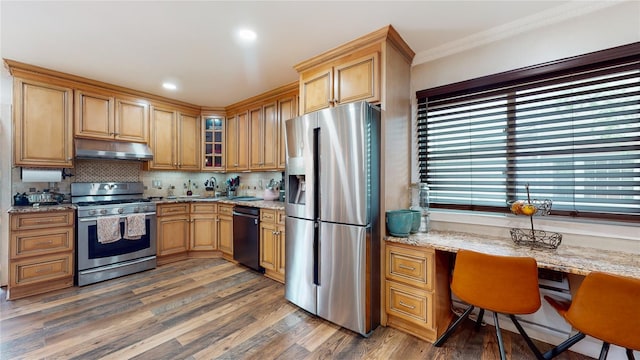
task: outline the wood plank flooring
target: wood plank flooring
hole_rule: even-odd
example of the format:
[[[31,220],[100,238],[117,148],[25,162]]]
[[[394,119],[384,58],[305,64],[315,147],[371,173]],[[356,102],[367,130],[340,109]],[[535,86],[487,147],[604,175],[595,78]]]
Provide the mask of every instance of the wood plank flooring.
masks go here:
[[[397,330],[379,326],[368,339],[306,313],[284,299],[284,286],[261,275],[221,259],[193,259],[165,265],[153,270],[83,287],[72,288],[19,300],[7,301],[4,288],[0,293],[0,359],[309,359],[499,359],[493,326],[485,326],[477,333],[469,320],[441,349]],[[534,359],[520,335],[504,331],[504,338],[508,357],[512,359]],[[584,360],[589,358],[569,351],[558,359]],[[551,345],[535,342],[543,352]]]

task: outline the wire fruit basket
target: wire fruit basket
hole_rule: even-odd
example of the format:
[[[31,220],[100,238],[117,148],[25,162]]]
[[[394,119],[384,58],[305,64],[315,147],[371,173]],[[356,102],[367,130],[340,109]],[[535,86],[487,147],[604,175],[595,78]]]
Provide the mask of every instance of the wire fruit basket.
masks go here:
[[[544,216],[549,215],[551,208],[553,202],[549,199],[539,200],[530,198],[529,188],[526,184],[527,200],[523,200],[511,201],[507,203],[512,213],[516,215],[524,215],[529,217],[531,226],[530,229],[525,229],[513,228],[510,230],[511,238],[516,245],[528,246],[532,248],[545,249],[557,249],[563,239],[561,233],[543,231],[534,229],[533,216]]]

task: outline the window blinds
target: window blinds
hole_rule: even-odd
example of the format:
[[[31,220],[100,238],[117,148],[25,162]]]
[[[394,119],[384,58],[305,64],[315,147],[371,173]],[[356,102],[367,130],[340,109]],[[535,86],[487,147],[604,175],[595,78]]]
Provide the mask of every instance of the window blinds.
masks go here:
[[[468,90],[456,83],[448,93],[446,87],[418,92],[418,151],[420,179],[430,185],[432,204],[437,207],[505,211],[507,200],[526,199],[525,185],[529,184],[532,198],[552,199],[554,213],[575,216],[617,217],[633,217],[640,214],[640,57],[636,51],[634,55],[593,64],[582,60],[581,66],[567,66],[559,72],[556,62],[552,71],[544,72],[544,66],[537,67],[535,76],[515,77],[516,71],[510,73],[511,79],[504,81],[504,74],[495,75],[496,83],[491,83],[491,77],[482,78],[484,85]],[[531,74],[531,67],[522,73]]]

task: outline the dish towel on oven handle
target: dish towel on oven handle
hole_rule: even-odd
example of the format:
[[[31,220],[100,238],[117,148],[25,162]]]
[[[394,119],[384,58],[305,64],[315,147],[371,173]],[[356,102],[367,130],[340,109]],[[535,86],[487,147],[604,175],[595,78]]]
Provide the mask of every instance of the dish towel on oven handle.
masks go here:
[[[147,233],[146,232],[145,214],[131,214],[126,216],[125,221],[124,234],[124,238],[130,240],[137,240]]]
[[[120,224],[120,216],[106,216],[102,217],[97,217],[97,226],[98,242],[104,244],[115,242],[121,239]]]

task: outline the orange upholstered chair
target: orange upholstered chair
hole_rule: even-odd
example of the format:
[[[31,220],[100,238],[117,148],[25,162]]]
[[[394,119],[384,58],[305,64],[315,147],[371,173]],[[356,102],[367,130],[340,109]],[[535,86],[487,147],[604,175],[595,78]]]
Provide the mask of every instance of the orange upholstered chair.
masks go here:
[[[506,356],[497,314],[501,313],[510,317],[516,327],[538,359],[544,358],[517,320],[515,315],[535,313],[541,305],[538,283],[538,269],[535,259],[526,257],[515,257],[490,255],[467,250],[460,250],[457,254],[454,267],[451,286],[452,292],[462,300],[470,305],[463,313],[433,345],[441,346],[455,330],[469,315],[475,306],[480,308],[477,324],[481,324],[485,309],[494,313],[494,320],[501,358],[505,360]]]
[[[561,302],[547,296],[544,298],[579,332],[545,354],[545,358],[549,359],[566,350],[574,344],[584,338],[585,334],[603,341],[600,359],[606,359],[610,343],[627,349],[627,358],[634,359],[633,350],[640,350],[640,279],[636,279],[598,272],[592,272],[587,275],[570,303]]]

